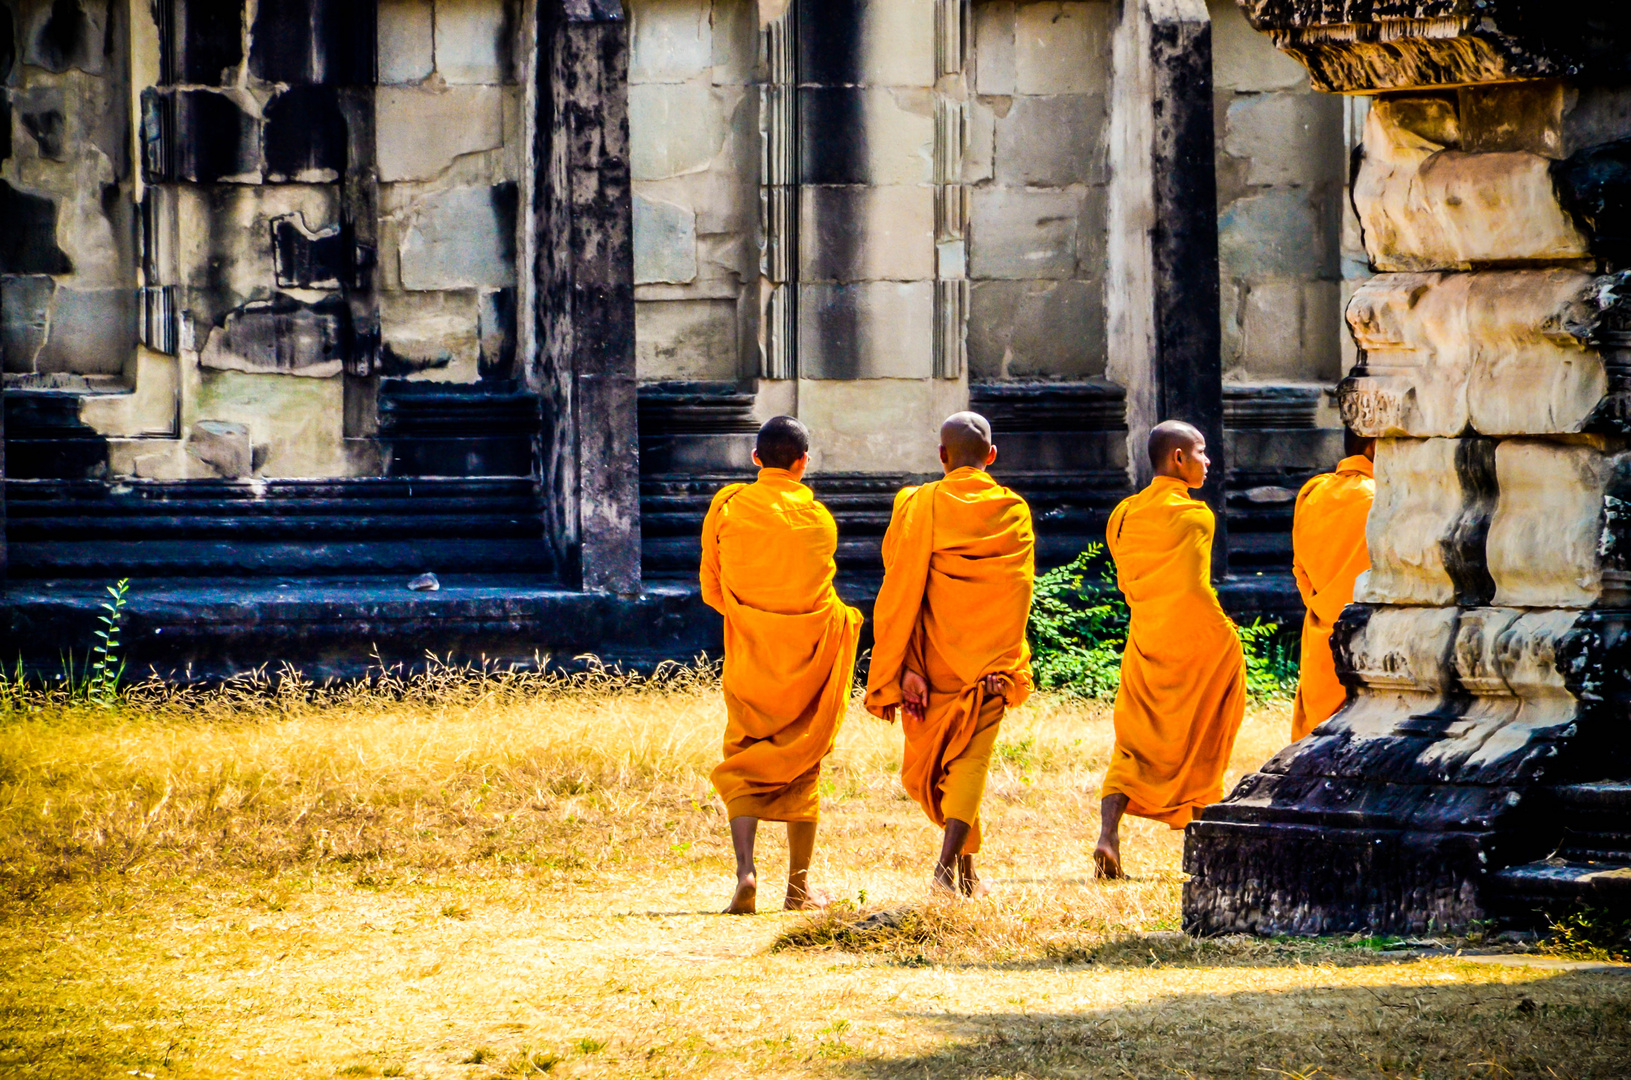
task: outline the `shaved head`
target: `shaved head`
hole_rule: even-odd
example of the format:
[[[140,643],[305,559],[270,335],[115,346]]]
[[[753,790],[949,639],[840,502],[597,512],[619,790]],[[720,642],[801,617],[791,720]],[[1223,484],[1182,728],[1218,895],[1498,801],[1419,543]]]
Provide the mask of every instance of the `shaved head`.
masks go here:
[[[789,469],[808,452],[809,444],[808,430],[802,422],[792,416],[781,415],[772,418],[764,423],[758,433],[755,450],[761,465],[768,468]]]
[[[968,410],[952,414],[943,423],[940,430],[940,441],[946,464],[951,468],[970,466],[983,469],[989,462],[992,439],[990,424],[983,416]]]
[[[1147,446],[1151,464],[1157,472],[1161,472],[1175,450],[1193,451],[1196,447],[1203,446],[1205,441],[1201,432],[1192,425],[1182,421],[1168,420],[1157,424],[1149,433]]]

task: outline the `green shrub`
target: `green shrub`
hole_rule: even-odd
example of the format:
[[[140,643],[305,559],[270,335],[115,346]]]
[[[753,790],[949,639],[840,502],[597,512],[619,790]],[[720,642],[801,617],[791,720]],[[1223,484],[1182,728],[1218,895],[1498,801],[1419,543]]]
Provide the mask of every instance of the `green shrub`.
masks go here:
[[[1036,580],[1028,629],[1035,683],[1039,688],[1066,692],[1087,698],[1112,699],[1118,686],[1122,650],[1126,640],[1129,610],[1117,587],[1102,544],[1092,544],[1071,563],[1040,575]]]
[[[1115,575],[1102,544],[1092,544],[1072,562],[1037,577],[1028,631],[1035,683],[1040,688],[1092,699],[1112,700],[1119,685],[1121,658],[1126,642],[1131,612],[1115,583]],[[1295,638],[1282,633],[1278,624],[1256,620],[1250,625],[1237,627],[1246,660],[1248,696],[1255,702],[1290,699],[1295,692],[1298,674]]]

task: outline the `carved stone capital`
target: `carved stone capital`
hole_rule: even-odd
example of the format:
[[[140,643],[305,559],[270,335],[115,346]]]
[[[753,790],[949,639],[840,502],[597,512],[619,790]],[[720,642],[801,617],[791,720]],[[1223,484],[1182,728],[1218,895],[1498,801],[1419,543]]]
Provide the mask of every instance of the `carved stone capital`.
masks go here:
[[[1314,88],[1346,94],[1549,78],[1596,79],[1623,77],[1631,70],[1631,35],[1618,0],[1590,0],[1568,6],[1566,11],[1536,0],[1322,0],[1238,0],[1253,27],[1270,35],[1278,47],[1305,64]]]

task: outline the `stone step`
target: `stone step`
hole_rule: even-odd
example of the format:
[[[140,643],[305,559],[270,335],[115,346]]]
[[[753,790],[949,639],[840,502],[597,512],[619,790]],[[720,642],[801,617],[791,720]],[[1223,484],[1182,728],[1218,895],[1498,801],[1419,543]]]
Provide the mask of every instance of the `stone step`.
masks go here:
[[[307,539],[300,541],[264,540],[188,540],[15,542],[8,545],[8,572],[12,578],[84,578],[244,576],[258,577],[414,574],[428,570],[440,573],[530,573],[549,576],[554,569],[551,553],[543,539],[479,539],[464,537],[377,541]]]
[[[641,671],[665,660],[684,662],[703,654],[720,655],[720,620],[703,605],[694,581],[649,584],[637,598],[591,593],[564,587],[538,574],[461,573],[439,569],[440,589],[431,593],[408,590],[409,574],[341,579],[318,577],[147,578],[131,581],[125,611],[123,656],[131,679],[153,672],[178,681],[212,681],[260,667],[271,675],[287,662],[314,679],[359,677],[383,664],[424,668],[428,650],[451,662],[530,667],[541,660],[571,667],[585,653]],[[0,584],[0,642],[6,642],[8,670],[21,659],[26,669],[47,679],[59,677],[65,654],[82,661],[107,600],[104,580],[12,580]]]
[[[1631,833],[1580,833],[1572,829],[1566,831],[1562,842],[1556,852],[1556,857],[1573,862],[1610,862],[1622,860],[1631,862]]]
[[[1570,906],[1585,905],[1608,910],[1612,915],[1631,916],[1631,854],[1617,860],[1579,861],[1555,857],[1501,870],[1492,875],[1491,886],[1511,916],[1522,918],[1540,910],[1551,916],[1561,916]]]
[[[1578,810],[1596,813],[1611,813],[1624,814],[1631,821],[1631,781],[1605,781],[1557,786],[1553,790],[1560,806],[1566,811]]]
[[[1608,850],[1626,853],[1631,858],[1631,781],[1603,781],[1594,783],[1562,785],[1553,789],[1559,815],[1565,825],[1560,850],[1565,856],[1574,851],[1597,851]]]

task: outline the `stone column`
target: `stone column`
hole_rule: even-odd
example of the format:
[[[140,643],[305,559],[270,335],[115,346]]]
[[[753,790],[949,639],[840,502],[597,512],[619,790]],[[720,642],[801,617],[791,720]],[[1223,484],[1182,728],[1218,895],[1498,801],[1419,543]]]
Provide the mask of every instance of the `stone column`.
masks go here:
[[[1184,419],[1203,431],[1214,466],[1202,495],[1218,514],[1213,573],[1225,573],[1224,455],[1210,22],[1204,0],[1124,0],[1112,42],[1113,66],[1110,126],[1112,173],[1109,197],[1108,258],[1109,376],[1127,390],[1129,475],[1137,488],[1152,477],[1145,445],[1149,430],[1162,419]]]
[[[1397,4],[1348,3],[1344,23],[1318,0],[1243,0],[1252,23],[1307,66],[1316,89],[1373,95],[1352,177],[1352,199],[1374,276],[1359,286],[1345,313],[1359,361],[1341,387],[1342,414],[1357,431],[1377,437],[1377,497],[1367,530],[1372,564],[1332,637],[1349,701],[1336,716],[1282,752],[1189,827],[1186,848],[1185,926],[1197,932],[1326,933],[1359,930],[1422,932],[1491,918],[1528,919],[1541,898],[1560,915],[1602,872],[1631,863],[1623,835],[1582,844],[1568,838],[1581,824],[1557,808],[1616,799],[1631,771],[1624,723],[1631,526],[1622,507],[1631,476],[1622,335],[1631,308],[1623,209],[1631,189],[1631,76],[1623,65],[1631,33],[1559,17],[1560,36],[1511,14],[1521,5],[1496,0],[1434,19],[1403,20]]]
[[[628,116],[628,29],[619,0],[540,0],[533,76],[536,105],[533,148],[534,356],[528,366],[528,383],[540,393],[544,415],[540,459],[549,534],[563,578],[587,590],[630,594],[640,590],[640,529],[634,337],[632,214]]]

